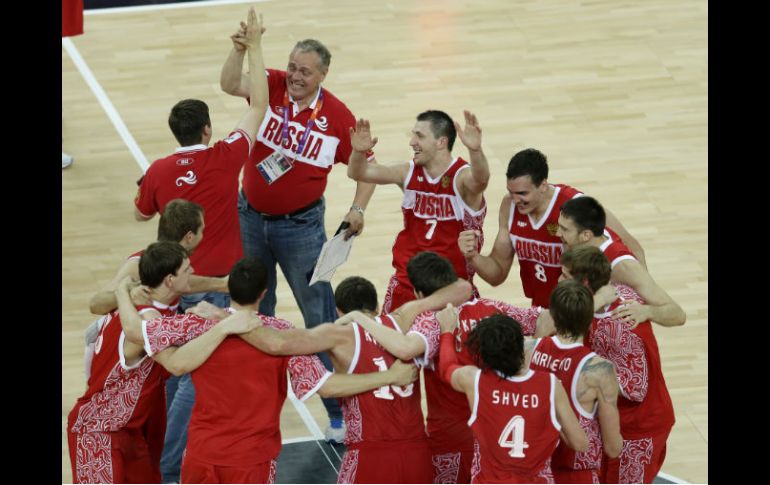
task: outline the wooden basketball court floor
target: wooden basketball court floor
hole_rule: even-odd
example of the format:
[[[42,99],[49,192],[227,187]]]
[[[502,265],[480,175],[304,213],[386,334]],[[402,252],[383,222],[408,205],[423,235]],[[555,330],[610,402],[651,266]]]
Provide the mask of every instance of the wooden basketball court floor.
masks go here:
[[[668,329],[656,325],[665,376],[676,410],[676,424],[670,436],[664,473],[692,483],[708,481],[708,428],[707,91],[707,2],[698,0],[602,1],[551,0],[409,1],[300,0],[259,2],[267,28],[263,43],[267,67],[284,68],[294,42],[310,37],[322,40],[334,54],[325,86],[343,99],[357,116],[368,118],[380,141],[375,149],[380,163],[409,159],[408,137],[416,114],[428,108],[442,109],[458,120],[465,108],[478,114],[492,177],[486,195],[490,210],[484,226],[488,241],[482,252],[488,253],[497,230],[497,212],[505,187],[505,169],[512,154],[526,147],[536,147],[548,155],[552,182],[568,183],[600,199],[644,245],[651,274],[683,307],[689,317],[684,327]],[[223,139],[245,110],[245,101],[222,94],[218,84],[220,68],[231,46],[228,37],[246,15],[248,3],[224,1],[85,12],[85,35],[62,40],[63,149],[76,157],[73,165],[62,172],[62,482],[71,482],[65,431],[67,413],[84,389],[82,331],[94,318],[87,309],[90,296],[112,276],[125,257],[154,240],[157,220],[136,223],[131,212],[136,182],[148,162],[171,153],[177,145],[165,123],[170,107],[181,98],[203,98],[210,106],[215,139]],[[400,189],[379,186],[367,210],[365,231],[354,245],[349,262],[334,275],[333,284],[350,275],[362,275],[376,283],[381,299],[390,274],[391,244],[401,226]],[[311,398],[303,415],[288,400],[282,415],[283,437],[292,442],[318,436],[327,423],[320,399]],[[331,174],[327,191],[327,233],[334,230],[351,203],[354,185],[339,166]],[[478,279],[481,294],[526,306],[515,267],[506,282],[495,289]],[[287,284],[279,281],[277,314],[302,326],[302,319]],[[454,153],[467,158],[467,151],[458,140]]]

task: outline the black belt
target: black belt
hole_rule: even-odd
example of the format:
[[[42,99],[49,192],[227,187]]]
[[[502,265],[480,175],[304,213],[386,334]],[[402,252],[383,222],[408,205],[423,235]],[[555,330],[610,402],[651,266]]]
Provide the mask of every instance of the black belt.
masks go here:
[[[306,206],[299,209],[291,213],[282,215],[273,215],[260,212],[255,209],[247,202],[249,208],[256,212],[260,214],[264,220],[272,221],[277,220],[282,220],[291,218],[307,211],[314,208],[322,203],[323,199],[324,198],[320,198]]]

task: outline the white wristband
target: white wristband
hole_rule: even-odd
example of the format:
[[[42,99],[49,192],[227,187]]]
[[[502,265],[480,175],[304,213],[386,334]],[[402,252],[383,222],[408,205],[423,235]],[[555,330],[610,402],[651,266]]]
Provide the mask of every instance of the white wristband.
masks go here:
[[[350,209],[351,211],[355,211],[359,212],[363,217],[364,213],[364,209],[354,204],[353,204]]]

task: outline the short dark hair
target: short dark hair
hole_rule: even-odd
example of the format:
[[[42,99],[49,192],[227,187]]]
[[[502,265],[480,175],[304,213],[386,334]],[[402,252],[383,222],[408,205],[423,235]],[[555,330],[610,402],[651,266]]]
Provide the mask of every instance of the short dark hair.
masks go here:
[[[450,152],[456,139],[456,130],[452,118],[445,112],[437,110],[428,110],[417,115],[417,121],[427,121],[430,123],[432,135],[437,139],[441,137],[447,137],[448,140],[447,147]]]
[[[589,289],[577,280],[565,280],[559,282],[551,293],[549,310],[554,322],[557,332],[569,338],[581,338],[587,333],[593,320],[593,297]]]
[[[409,280],[416,291],[421,292],[424,296],[428,296],[440,289],[455,282],[458,278],[453,266],[448,259],[431,251],[422,251],[413,256],[409,261],[407,265],[407,273]]]
[[[579,282],[587,281],[593,293],[603,286],[609,283],[611,275],[611,266],[605,255],[599,248],[588,245],[581,245],[569,249],[562,254],[561,259],[561,265],[567,268],[573,279]]]
[[[152,288],[158,287],[168,275],[176,275],[182,265],[184,260],[190,257],[188,253],[177,241],[159,241],[151,244],[146,248],[139,261],[139,275],[142,284]]]
[[[580,196],[569,200],[564,203],[561,208],[561,214],[565,217],[571,219],[577,227],[578,231],[589,230],[595,237],[602,236],[606,225],[606,215],[605,211],[599,202],[591,196]]]
[[[331,53],[325,45],[319,41],[314,39],[305,39],[297,42],[292,51],[293,52],[298,50],[305,53],[310,52],[314,52],[319,56],[320,62],[319,68],[323,73],[327,72],[330,65],[331,57]]]
[[[169,126],[177,141],[183,146],[189,146],[202,143],[203,131],[206,126],[211,126],[208,107],[206,103],[200,100],[192,99],[185,99],[177,103],[172,109],[169,116],[168,121]]]
[[[547,179],[549,170],[546,156],[535,148],[527,148],[516,153],[511,159],[508,165],[506,175],[507,179],[509,180],[528,175],[531,177],[532,181],[535,186],[540,186],[543,181]]]
[[[256,303],[262,293],[266,287],[267,283],[267,271],[260,259],[247,256],[236,262],[229,273],[228,288],[232,300],[240,305],[250,305]]]
[[[356,276],[346,277],[336,288],[334,294],[336,307],[343,313],[348,313],[355,310],[359,310],[376,312],[377,308],[377,292],[373,284],[368,280],[362,277]]]
[[[468,336],[466,345],[471,357],[477,366],[483,369],[493,369],[508,377],[516,375],[521,369],[524,363],[523,335],[520,323],[507,315],[495,314],[481,320]]]
[[[160,218],[158,225],[158,232],[157,239],[160,241],[169,241],[180,242],[188,232],[197,233],[201,226],[204,210],[202,206],[194,202],[183,199],[173,199],[167,203]]]

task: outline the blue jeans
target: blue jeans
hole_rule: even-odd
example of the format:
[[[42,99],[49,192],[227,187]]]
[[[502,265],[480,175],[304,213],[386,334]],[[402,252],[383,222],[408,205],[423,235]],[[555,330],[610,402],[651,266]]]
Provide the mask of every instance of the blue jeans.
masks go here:
[[[187,432],[192,409],[195,402],[195,390],[189,373],[178,377],[173,376],[166,382],[167,414],[167,426],[160,466],[162,478],[162,483],[179,483],[182,458],[187,439]],[[179,308],[181,312],[203,300],[207,301],[220,307],[228,307],[230,303],[230,294],[213,292],[186,295],[182,297]]]
[[[336,309],[333,292],[329,282],[317,282],[312,287],[308,285],[323,244],[327,241],[324,225],[325,201],[310,209],[292,217],[276,220],[267,220],[249,206],[242,192],[239,196],[238,207],[244,255],[259,258],[267,269],[268,277],[267,291],[259,307],[259,312],[267,316],[274,316],[276,303],[276,263],[279,265],[292,291],[305,321],[305,328],[312,328],[322,323],[333,322],[336,318]],[[342,412],[337,398],[322,399],[330,419],[342,419]],[[317,354],[328,370],[334,370],[326,352]]]

